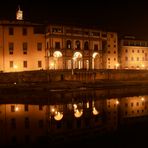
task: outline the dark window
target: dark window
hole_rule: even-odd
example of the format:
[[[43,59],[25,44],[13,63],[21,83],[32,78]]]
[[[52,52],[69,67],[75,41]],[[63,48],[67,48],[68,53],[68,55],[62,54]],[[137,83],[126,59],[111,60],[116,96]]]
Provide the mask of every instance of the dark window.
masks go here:
[[[24,122],[25,124],[25,128],[28,128],[26,129],[30,128],[30,124],[29,119],[30,118],[26,117]]]
[[[26,41],[25,43],[24,41],[23,46],[23,54],[27,54],[27,46],[28,46]]]
[[[9,54],[13,54],[14,48],[14,43],[10,42],[9,45]]]
[[[60,42],[55,42],[55,49],[60,49]]]
[[[23,35],[27,35],[27,28],[23,28],[22,33]]]
[[[39,128],[43,128],[43,120],[39,120],[38,125],[39,123]]]
[[[11,127],[12,129],[16,129],[16,120],[17,119],[13,118],[11,120]]]
[[[94,50],[97,51],[98,49],[98,44],[94,44]]]
[[[78,39],[75,43],[76,45],[76,49],[80,50],[80,41]]]
[[[38,68],[41,68],[42,66],[42,61],[38,61]]]
[[[13,68],[13,61],[10,61],[10,68]]]
[[[27,61],[23,61],[23,67],[26,68],[27,68]]]
[[[27,112],[29,110],[28,105],[29,104],[25,104],[24,106],[24,110]]]
[[[15,112],[15,106],[13,105],[11,105],[11,112]]]
[[[89,45],[87,40],[84,44],[84,50],[88,50],[89,49]]]
[[[71,41],[69,40],[67,40],[67,49],[71,49]]]
[[[9,28],[9,35],[14,35],[14,30],[11,26],[11,28]]]
[[[37,50],[40,51],[42,50],[42,43],[38,42],[40,43],[37,43]]]
[[[43,105],[39,105],[39,110],[43,110]]]

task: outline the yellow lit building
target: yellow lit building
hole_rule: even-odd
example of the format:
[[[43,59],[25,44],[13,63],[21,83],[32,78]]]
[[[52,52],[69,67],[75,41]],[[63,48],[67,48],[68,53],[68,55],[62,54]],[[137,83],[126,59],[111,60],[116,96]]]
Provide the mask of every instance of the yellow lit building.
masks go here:
[[[104,68],[115,69],[118,62],[118,49],[117,44],[118,42],[117,33],[111,32],[106,32],[95,29],[92,29],[80,28],[72,26],[54,25],[48,25],[46,29],[46,63],[47,69],[100,69]]]
[[[133,38],[129,37],[131,38],[126,38],[121,40],[120,45],[120,62],[122,66],[121,68],[124,69],[148,69],[148,42],[143,40],[137,40],[134,38]]]
[[[1,58],[0,65],[0,70],[6,72],[22,71],[31,70],[36,70],[43,69],[45,66],[45,61],[44,56],[45,58],[45,53],[44,40],[45,42],[44,35],[44,30],[42,30],[42,26],[40,25],[27,22],[25,22],[22,20],[17,20],[15,21],[0,21],[0,37],[1,35],[0,44],[0,60]]]

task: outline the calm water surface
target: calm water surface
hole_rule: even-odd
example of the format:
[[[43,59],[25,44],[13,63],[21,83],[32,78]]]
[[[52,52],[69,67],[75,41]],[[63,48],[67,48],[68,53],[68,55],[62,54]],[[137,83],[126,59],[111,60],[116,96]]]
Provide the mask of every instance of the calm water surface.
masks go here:
[[[112,89],[100,90],[102,89],[90,90],[70,91],[46,92],[38,93],[36,92],[20,94],[5,94],[0,96],[0,142],[2,147],[12,146],[19,147],[48,147],[55,146],[53,147],[66,146],[75,146],[81,145],[89,147],[97,145],[100,147],[141,147],[147,145],[148,121],[148,88],[136,88],[133,87],[129,88]]]

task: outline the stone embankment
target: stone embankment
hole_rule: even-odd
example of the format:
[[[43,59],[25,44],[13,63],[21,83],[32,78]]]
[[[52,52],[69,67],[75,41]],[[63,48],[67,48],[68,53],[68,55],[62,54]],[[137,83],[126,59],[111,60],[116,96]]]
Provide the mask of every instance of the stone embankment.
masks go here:
[[[80,90],[93,89],[104,89],[109,88],[114,89],[112,88],[131,87],[148,87],[148,81],[141,81],[143,80],[137,81],[136,80],[130,81],[126,81],[108,80],[97,80],[99,81],[95,81],[87,83],[79,81],[59,81],[44,83],[22,83],[4,84],[0,84],[0,92],[7,93],[9,93],[14,92],[12,93],[20,92],[31,91],[29,92],[36,91],[72,91]]]

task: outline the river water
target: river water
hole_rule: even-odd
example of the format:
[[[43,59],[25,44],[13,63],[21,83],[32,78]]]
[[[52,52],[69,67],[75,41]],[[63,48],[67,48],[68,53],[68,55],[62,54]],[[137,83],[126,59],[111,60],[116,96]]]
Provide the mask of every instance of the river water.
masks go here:
[[[100,89],[95,89],[71,91],[55,91],[20,93],[13,93],[1,94],[0,99],[0,139],[1,147],[13,146],[17,147],[48,147],[52,146],[56,147],[63,146],[75,146],[82,145],[88,147],[99,145],[99,147],[140,147],[145,145],[147,140],[148,126],[148,88],[142,87],[126,87],[128,88]]]

